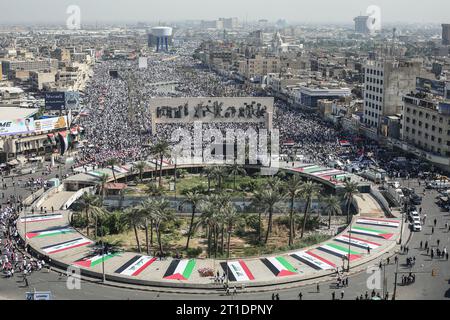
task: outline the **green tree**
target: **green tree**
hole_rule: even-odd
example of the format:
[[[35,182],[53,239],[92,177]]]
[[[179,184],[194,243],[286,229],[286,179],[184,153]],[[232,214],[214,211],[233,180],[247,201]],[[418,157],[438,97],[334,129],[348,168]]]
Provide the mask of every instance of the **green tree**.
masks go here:
[[[116,176],[114,168],[119,165],[119,161],[115,158],[113,158],[107,161],[107,165],[111,167],[111,170],[113,174],[114,182],[117,182]]]
[[[86,215],[87,228],[86,229],[86,236],[90,237],[89,236],[89,225],[91,220],[91,216],[96,215],[96,212],[101,211],[103,206],[102,202],[100,198],[90,193],[86,192],[80,197],[82,207],[85,211]]]
[[[342,212],[340,202],[338,198],[334,196],[331,195],[322,199],[323,204],[324,204],[323,208],[324,212],[328,215],[328,228],[331,229],[331,219],[332,215],[338,215],[342,214]]]
[[[157,237],[159,248],[160,254],[164,257],[164,251],[161,238],[161,224],[164,222],[171,222],[174,218],[173,211],[170,207],[170,203],[165,199],[161,199],[154,202],[154,209],[153,214],[154,212],[155,229]]]
[[[233,189],[236,190],[236,176],[239,175],[246,175],[246,171],[243,166],[236,163],[236,160],[233,164],[228,167],[229,169],[230,174],[234,175],[233,176]]]
[[[142,212],[140,208],[138,207],[130,207],[126,209],[125,210],[123,214],[124,220],[124,221],[129,227],[133,228],[135,236],[136,242],[138,248],[138,252],[141,253],[141,247],[138,232],[138,228],[142,225],[143,219]]]
[[[296,198],[302,190],[302,185],[303,183],[301,178],[297,175],[292,175],[290,179],[285,183],[284,187],[290,200],[289,226],[289,245],[290,247],[293,243],[295,235],[294,232],[295,228],[294,211],[294,206]]]
[[[357,194],[358,192],[358,183],[347,180],[344,184],[344,199],[346,200],[347,208],[347,224],[349,224],[351,219],[350,218],[350,209],[353,198],[353,196]]]
[[[261,189],[256,191],[254,197],[255,205],[261,209],[268,214],[268,224],[266,232],[266,235],[264,243],[267,244],[270,235],[272,231],[273,217],[274,210],[279,207],[281,202],[285,200],[285,196],[279,191],[279,187],[274,185],[273,189],[269,188]],[[259,235],[259,240],[261,240],[260,237]],[[259,213],[261,214],[261,210]]]
[[[203,198],[201,194],[196,191],[190,191],[185,194],[185,200],[181,203],[187,203],[191,204],[192,208],[192,212],[189,226],[189,230],[187,236],[187,240],[185,248],[185,250],[189,250],[189,242],[193,232],[194,221],[196,210]]]
[[[106,188],[105,187],[109,180],[109,175],[105,173],[100,176],[100,182],[99,180],[100,186],[100,191],[99,193],[101,194],[102,200],[104,199],[105,195]]]
[[[317,197],[319,195],[321,188],[321,186],[311,181],[308,181],[302,185],[300,193],[302,197],[306,201],[304,213],[302,226],[301,233],[301,238],[303,238],[306,225],[309,213],[309,211],[312,201],[312,199]]]
[[[139,174],[139,177],[141,184],[143,180],[143,173],[147,167],[147,165],[144,161],[140,161],[135,164],[135,167]]]
[[[164,157],[166,157],[170,156],[169,151],[170,147],[168,142],[164,140],[161,140],[157,142],[157,143],[153,145],[151,149],[151,153],[155,155],[159,158],[160,167],[159,178],[159,185],[161,188],[162,184],[162,169],[163,161]]]

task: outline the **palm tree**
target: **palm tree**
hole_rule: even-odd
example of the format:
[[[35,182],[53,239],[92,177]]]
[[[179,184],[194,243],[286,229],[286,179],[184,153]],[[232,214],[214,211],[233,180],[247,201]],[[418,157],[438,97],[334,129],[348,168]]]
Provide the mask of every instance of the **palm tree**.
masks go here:
[[[89,225],[90,219],[92,212],[102,208],[102,201],[96,196],[90,193],[86,192],[80,197],[82,207],[85,209],[86,215],[87,228],[86,229],[86,234],[89,238]]]
[[[323,208],[324,212],[328,215],[328,228],[331,229],[331,216],[333,215],[337,215],[342,214],[342,212],[340,202],[338,198],[334,196],[330,195],[330,196],[323,198],[324,207]]]
[[[100,176],[100,193],[103,200],[105,196],[105,192],[106,188],[105,187],[109,180],[109,175],[105,173]]]
[[[160,164],[159,183],[160,188],[162,185],[162,166],[164,157],[170,156],[169,151],[169,144],[166,140],[162,140],[153,145],[152,150],[152,154],[156,154],[159,158]]]
[[[185,250],[188,250],[189,246],[189,242],[192,235],[193,227],[194,223],[194,219],[197,207],[200,203],[202,200],[202,195],[196,191],[190,191],[185,194],[185,200],[181,203],[190,203],[192,207],[192,212],[187,239]]]
[[[138,234],[138,228],[142,223],[143,219],[142,214],[142,212],[139,207],[130,207],[126,209],[125,209],[123,217],[124,217],[125,222],[128,226],[133,228],[134,230],[136,241],[139,253],[141,253],[141,249],[140,242]]]
[[[223,207],[222,210],[223,215],[223,219],[227,228],[227,260],[230,256],[230,245],[232,229],[239,218],[239,216],[234,206],[230,201],[230,203]]]
[[[344,184],[344,199],[346,200],[347,204],[347,224],[351,223],[350,222],[350,208],[353,198],[354,195],[358,193],[358,183],[347,180]]]
[[[305,209],[304,212],[302,228],[301,233],[301,238],[303,238],[304,232],[306,227],[306,223],[308,218],[309,211],[311,204],[313,198],[318,197],[316,196],[320,193],[321,187],[321,186],[311,181],[308,181],[302,185],[300,193],[302,194],[302,196],[306,201]]]
[[[293,245],[293,240],[295,236],[294,232],[295,228],[294,223],[295,225],[294,216],[294,206],[295,200],[298,195],[301,191],[302,189],[301,187],[303,183],[301,178],[297,175],[292,175],[290,179],[285,183],[284,187],[287,193],[287,195],[290,199],[290,203],[289,226],[289,246]]]
[[[119,161],[115,158],[113,158],[107,161],[107,165],[110,166],[113,174],[114,181],[117,182],[117,181],[114,168],[115,166],[119,165]]]
[[[240,174],[245,175],[246,173],[246,172],[242,165],[237,164],[235,160],[234,164],[233,164],[229,166],[229,171],[233,176],[233,189],[236,190],[236,176]]]
[[[154,205],[154,201],[151,199],[147,199],[141,203],[140,208],[144,224],[146,240],[146,247],[147,255],[150,255],[150,248],[153,244],[153,231]],[[149,239],[149,221],[150,223],[150,233],[151,231],[150,242]]]
[[[140,161],[136,163],[135,167],[139,173],[139,178],[142,184],[143,178],[143,173],[145,170],[147,166],[147,165],[144,161]]]
[[[222,184],[222,180],[227,176],[227,172],[225,167],[221,166],[214,166],[212,170],[213,170],[213,176],[217,181],[217,187],[220,191]]]
[[[171,221],[173,218],[173,211],[170,207],[170,203],[165,199],[160,199],[162,200],[156,200],[154,203],[154,211],[155,229],[157,236],[158,243],[161,256],[164,256],[164,254],[161,237],[161,223]]]
[[[275,189],[269,188],[257,191],[257,195],[255,195],[256,204],[267,213],[269,214],[268,226],[266,231],[265,244],[267,244],[270,235],[272,231],[272,227],[273,215],[274,209],[279,206],[280,202],[282,202],[286,197],[280,192],[278,187],[274,188]]]
[[[207,177],[208,181],[208,193],[210,193],[211,179],[213,177],[214,173],[214,167],[210,166],[203,168],[203,173],[205,173]]]

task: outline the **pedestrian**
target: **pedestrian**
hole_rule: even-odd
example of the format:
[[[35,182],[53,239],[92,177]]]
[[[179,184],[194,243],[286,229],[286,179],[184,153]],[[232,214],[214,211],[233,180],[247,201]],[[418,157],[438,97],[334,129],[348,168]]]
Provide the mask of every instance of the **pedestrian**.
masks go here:
[[[448,252],[444,255],[446,255],[446,259],[448,262],[448,254],[449,256]]]
[[[276,300],[280,300],[280,297],[278,293],[276,295]]]
[[[234,286],[233,291],[233,295],[237,295],[237,290],[236,286]]]
[[[385,300],[389,300],[389,292],[386,292],[385,296]]]
[[[437,223],[437,219],[435,217],[434,222],[434,227],[436,227]]]
[[[368,300],[368,293],[366,290],[365,295],[365,300]]]
[[[387,265],[391,264],[390,263],[390,257],[388,257],[387,260]]]
[[[432,234],[434,234],[434,227],[432,227]]]
[[[440,240],[440,239],[437,239],[437,245],[439,248]]]
[[[423,242],[421,240],[420,243],[420,249],[422,249]]]
[[[275,300],[275,293],[272,293],[272,300]]]
[[[317,293],[320,293],[320,289],[319,284],[317,284],[316,289]]]
[[[333,290],[332,295],[332,300],[335,300],[335,293]]]
[[[341,300],[343,300],[344,296],[344,290],[342,290],[341,293]]]
[[[398,256],[395,256],[394,260],[395,262],[396,265],[398,261]]]
[[[300,292],[298,296],[300,301],[301,299],[302,301],[303,294]]]
[[[367,246],[367,254],[370,255],[370,248],[371,247]]]
[[[428,249],[428,241],[426,241],[425,244],[425,249]]]

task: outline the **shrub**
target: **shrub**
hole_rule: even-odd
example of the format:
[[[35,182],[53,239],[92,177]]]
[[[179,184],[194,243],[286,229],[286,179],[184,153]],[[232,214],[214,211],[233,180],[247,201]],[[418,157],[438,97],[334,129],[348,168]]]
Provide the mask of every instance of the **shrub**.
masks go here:
[[[71,225],[75,228],[86,228],[87,226],[87,219],[85,215],[81,213],[74,213],[72,216]]]
[[[188,258],[195,258],[199,256],[203,251],[204,250],[200,247],[196,247],[198,248],[188,248],[188,250],[186,252]]]

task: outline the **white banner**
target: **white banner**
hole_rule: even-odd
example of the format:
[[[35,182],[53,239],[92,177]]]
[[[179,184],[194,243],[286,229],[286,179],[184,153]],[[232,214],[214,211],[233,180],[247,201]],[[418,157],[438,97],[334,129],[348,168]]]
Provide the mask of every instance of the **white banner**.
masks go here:
[[[37,132],[49,131],[68,128],[67,127],[67,116],[63,116],[59,117],[54,117],[45,119],[37,120],[34,123],[36,133]]]
[[[35,127],[34,120],[31,118],[18,118],[20,119],[6,120],[0,120],[0,135],[10,135],[23,134],[32,133],[35,131]]]

